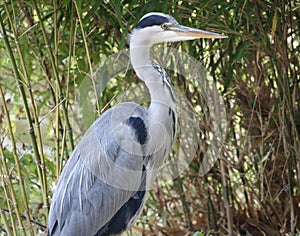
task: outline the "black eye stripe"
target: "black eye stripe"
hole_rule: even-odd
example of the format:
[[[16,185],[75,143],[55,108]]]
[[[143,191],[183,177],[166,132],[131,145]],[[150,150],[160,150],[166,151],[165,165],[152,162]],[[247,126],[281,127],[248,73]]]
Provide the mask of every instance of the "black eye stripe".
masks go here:
[[[160,26],[161,24],[169,22],[169,19],[167,17],[156,15],[153,15],[146,17],[139,22],[136,26],[135,28],[143,28],[153,26],[155,25]]]

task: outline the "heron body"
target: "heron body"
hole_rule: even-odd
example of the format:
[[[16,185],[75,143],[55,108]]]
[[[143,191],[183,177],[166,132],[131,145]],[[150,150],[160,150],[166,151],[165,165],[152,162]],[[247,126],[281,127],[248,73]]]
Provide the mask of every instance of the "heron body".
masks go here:
[[[147,13],[139,22],[133,30],[130,39],[130,60],[137,75],[146,85],[150,93],[151,101],[148,109],[134,103],[121,103],[103,113],[88,130],[75,149],[63,170],[54,193],[50,209],[48,227],[48,235],[76,235],[85,236],[97,235],[101,236],[119,234],[132,226],[139,215],[147,198],[147,191],[151,186],[158,169],[171,151],[175,140],[177,120],[175,108],[175,99],[169,78],[163,68],[151,61],[150,50],[153,45],[161,42],[189,40],[203,37],[208,38],[221,38],[225,36],[179,25],[173,17],[160,13]]]

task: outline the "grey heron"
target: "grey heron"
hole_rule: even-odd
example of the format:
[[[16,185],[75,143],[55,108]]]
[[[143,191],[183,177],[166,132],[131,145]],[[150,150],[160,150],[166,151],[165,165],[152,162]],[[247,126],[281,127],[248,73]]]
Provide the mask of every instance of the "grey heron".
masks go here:
[[[199,38],[224,38],[225,36],[210,32],[183,26],[179,24],[172,16],[155,12],[151,12],[142,17],[130,34],[130,58],[132,66],[140,80],[146,84],[151,97],[151,102],[148,109],[134,103],[121,103],[104,112],[93,124],[88,130],[77,146],[63,169],[53,196],[49,214],[48,229],[48,235],[110,235],[119,234],[133,225],[140,213],[147,197],[147,193],[157,169],[171,152],[176,136],[177,118],[175,108],[175,99],[169,78],[164,69],[150,59],[150,49],[154,44],[187,40],[191,40]]]

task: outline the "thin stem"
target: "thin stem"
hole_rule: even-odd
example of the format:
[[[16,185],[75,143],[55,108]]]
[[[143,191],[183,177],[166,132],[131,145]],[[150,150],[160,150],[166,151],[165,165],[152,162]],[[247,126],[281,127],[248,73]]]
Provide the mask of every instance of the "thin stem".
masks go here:
[[[10,58],[13,68],[14,74],[15,74],[19,89],[22,98],[27,119],[29,127],[29,134],[31,138],[33,145],[33,149],[37,149],[37,147],[32,121],[27,101],[25,92],[21,78],[18,69],[12,50],[9,43],[6,31],[4,25],[2,17],[0,17],[0,22],[3,38]],[[32,235],[34,235],[31,223],[28,205],[26,191],[25,192],[24,180],[23,178],[19,161],[14,140],[14,136],[11,125],[8,125],[9,132],[11,140],[13,147],[13,153],[19,179],[21,191],[21,193],[24,204],[26,218],[28,223],[29,231]],[[8,123],[9,122],[10,123],[9,113],[8,112],[4,102],[4,107]],[[38,161],[39,156],[37,155],[38,151],[38,150],[34,150],[36,157]],[[39,177],[41,178],[41,174],[38,170]]]
[[[224,193],[224,205],[226,212],[227,219],[228,235],[233,235],[233,226],[232,215],[230,207],[229,198],[229,189],[228,182],[226,176],[227,176],[225,172],[225,164],[223,159],[221,157],[220,162],[221,176],[223,189]]]
[[[68,63],[66,83],[67,87],[66,90],[65,101],[66,107],[68,103],[68,102],[70,87],[70,75],[72,59],[72,53],[74,45],[74,38],[72,37],[75,37],[74,32],[75,28],[74,19],[74,14],[73,3],[72,2],[71,7],[70,34],[69,40],[68,59]],[[56,170],[57,176],[59,176],[61,172],[62,168],[62,163],[64,156],[65,151],[66,135],[66,128],[64,125],[63,132],[62,142],[61,149],[61,154],[59,158],[57,159],[57,163]]]
[[[209,227],[214,229],[214,234],[218,236],[219,235],[218,230],[219,230],[217,222],[215,208],[212,201],[211,196],[211,194],[208,187],[207,190],[207,199],[208,217]],[[207,177],[204,177],[205,186],[209,186]]]
[[[59,106],[56,106],[55,111],[56,116],[55,117],[55,124],[56,122],[55,129],[55,138],[56,158],[55,156],[56,164],[56,177],[58,178],[60,174],[59,170],[60,168],[60,164],[59,166],[60,160],[60,138],[59,140],[60,134],[60,130],[61,126],[59,124],[60,115],[60,110]],[[58,68],[58,38],[57,19],[57,1],[53,0],[53,10],[54,14],[53,15],[54,35],[54,54],[55,52],[54,59],[54,63],[56,68]],[[60,92],[58,87],[60,83],[56,83],[55,90],[55,101],[59,101]],[[67,107],[67,102],[66,105]]]
[[[20,46],[19,41],[18,35],[16,31],[15,26],[9,12],[6,2],[4,2],[5,10],[7,14],[9,22],[11,26],[12,32],[13,32],[17,50],[23,72],[28,90],[29,95],[33,110],[33,115],[35,126],[36,129],[33,131],[34,136],[33,134],[34,139],[32,139],[36,161],[37,161],[37,169],[38,171],[43,192],[43,200],[46,211],[48,211],[49,201],[48,203],[47,192],[47,183],[45,169],[45,158],[43,152],[43,147],[40,127],[40,123],[39,123],[37,107],[33,95],[31,87],[30,81],[27,70],[24,60],[23,54]],[[37,141],[36,141],[34,131],[37,131],[36,132]],[[30,125],[33,127],[33,124]]]
[[[3,149],[2,145],[2,141],[0,144],[0,155],[2,158],[2,162],[3,170],[2,172],[2,168],[0,168],[2,181],[4,192],[6,199],[11,221],[11,226],[15,236],[17,234],[14,217],[13,216],[13,210],[11,205],[13,205],[15,209],[15,212],[17,217],[18,223],[21,227],[21,228],[24,232],[24,227],[21,219],[20,214],[18,207],[18,205],[15,194],[10,176],[6,162],[6,158],[5,158]],[[2,89],[0,84],[0,88],[1,96],[3,99],[3,94]],[[8,192],[7,190],[8,187]]]
[[[95,95],[96,101],[96,106],[98,115],[100,115],[100,107],[99,102],[96,85],[95,82],[93,74],[93,70],[90,57],[88,46],[85,33],[84,28],[81,17],[79,10],[77,6],[77,4],[75,0],[73,0],[74,5],[76,10],[79,21],[80,26],[82,34],[85,47],[87,58],[89,66],[91,79]]]
[[[64,99],[61,85],[59,80],[58,69],[55,62],[55,58],[52,52],[51,45],[48,38],[41,14],[41,13],[37,5],[36,0],[32,0],[35,11],[36,11],[39,22],[42,32],[44,40],[47,46],[48,52],[50,59],[53,71],[59,94],[59,101],[61,101]],[[71,147],[72,151],[74,149],[73,134],[68,115],[68,112],[65,103],[62,103],[61,105],[63,113],[64,118],[66,123],[68,133]]]
[[[7,234],[9,236],[13,236],[13,234],[7,221],[5,214],[4,214],[2,209],[0,209],[0,215],[4,226]],[[14,232],[15,234],[16,236],[16,232]]]

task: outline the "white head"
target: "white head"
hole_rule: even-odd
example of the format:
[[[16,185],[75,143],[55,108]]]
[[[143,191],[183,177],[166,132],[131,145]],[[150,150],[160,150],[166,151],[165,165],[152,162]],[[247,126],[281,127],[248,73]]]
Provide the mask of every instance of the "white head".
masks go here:
[[[187,27],[180,25],[172,16],[162,13],[152,12],[143,16],[133,30],[131,34],[130,41],[130,47],[151,46],[155,44],[166,42],[173,42],[180,41],[191,40],[199,38],[226,38],[226,36],[214,33],[193,28]]]

